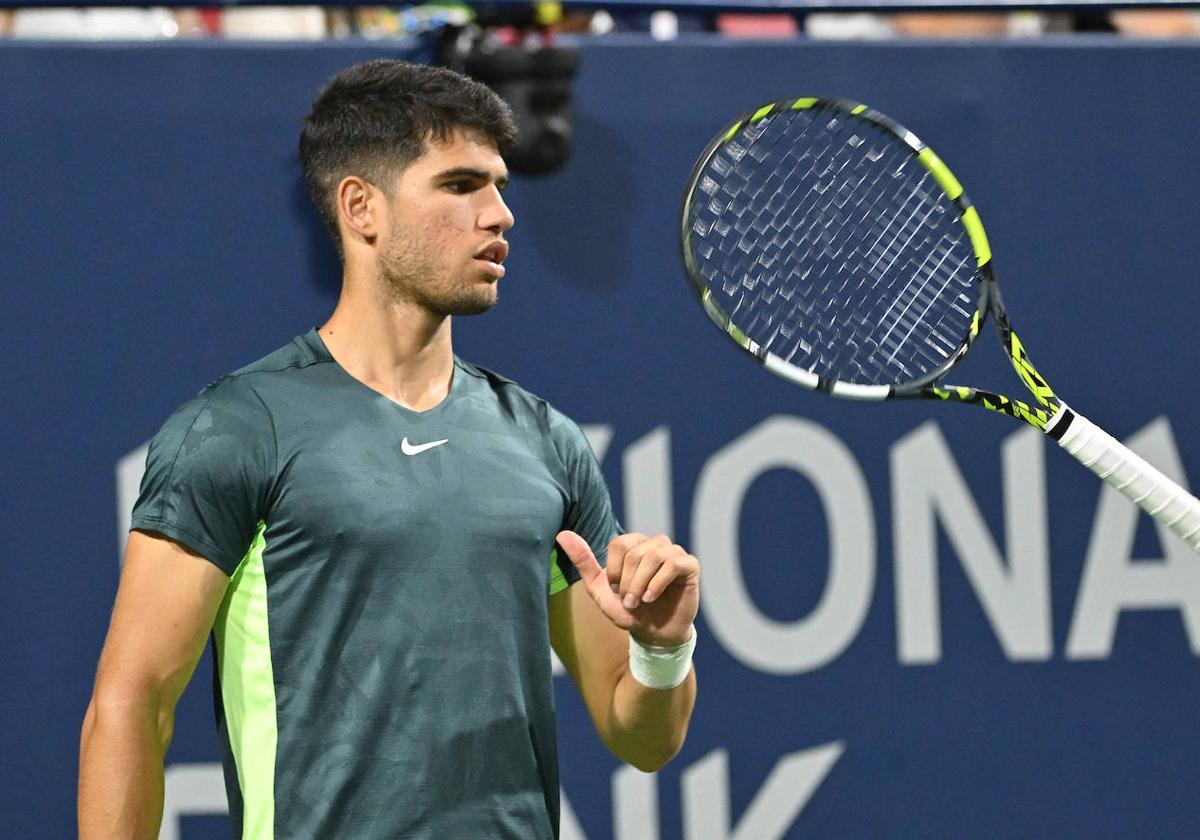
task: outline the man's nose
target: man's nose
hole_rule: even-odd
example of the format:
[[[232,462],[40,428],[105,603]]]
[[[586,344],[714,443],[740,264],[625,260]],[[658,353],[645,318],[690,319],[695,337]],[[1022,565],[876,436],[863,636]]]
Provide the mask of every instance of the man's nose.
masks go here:
[[[515,223],[515,218],[505,202],[499,190],[492,186],[490,199],[482,210],[480,218],[480,227],[487,229],[497,234],[501,234],[511,228]]]

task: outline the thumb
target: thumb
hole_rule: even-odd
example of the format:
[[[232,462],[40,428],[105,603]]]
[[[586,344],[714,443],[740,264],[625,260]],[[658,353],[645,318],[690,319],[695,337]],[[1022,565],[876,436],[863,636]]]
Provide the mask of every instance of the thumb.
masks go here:
[[[566,554],[585,582],[590,582],[597,574],[601,574],[601,568],[595,556],[587,542],[575,532],[568,530],[564,530],[557,534],[556,541]]]
[[[584,539],[572,531],[564,530],[556,536],[557,543],[567,555],[580,575],[581,581],[589,595],[604,615],[618,627],[628,630],[634,623],[632,613],[623,606],[620,599],[609,586],[608,581],[593,552]]]

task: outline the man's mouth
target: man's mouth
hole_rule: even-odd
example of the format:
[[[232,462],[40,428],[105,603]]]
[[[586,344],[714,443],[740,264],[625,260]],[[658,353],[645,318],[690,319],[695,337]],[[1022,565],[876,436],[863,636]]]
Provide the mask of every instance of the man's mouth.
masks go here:
[[[484,264],[489,273],[498,279],[504,276],[505,269],[502,264],[508,253],[508,246],[506,242],[499,240],[491,243],[476,254],[474,259]]]

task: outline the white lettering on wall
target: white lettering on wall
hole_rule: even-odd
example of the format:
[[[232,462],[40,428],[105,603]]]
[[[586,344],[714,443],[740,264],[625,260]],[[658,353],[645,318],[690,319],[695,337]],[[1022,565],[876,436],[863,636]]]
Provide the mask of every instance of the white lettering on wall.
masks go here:
[[[784,836],[844,751],[843,742],[837,742],[783,756],[778,761],[731,833],[729,811],[729,762],[726,750],[717,750],[683,771],[684,840],[773,840]],[[180,840],[182,817],[224,815],[229,811],[220,763],[180,764],[168,765],[165,774],[164,813],[158,840]],[[660,820],[656,774],[642,772],[624,764],[612,775],[613,840],[659,840]],[[560,840],[587,840],[587,836],[564,790],[560,790]]]
[[[614,773],[612,779],[613,815],[613,840],[660,840],[660,827],[657,774],[643,772],[632,766],[624,765]]]
[[[683,772],[684,837],[688,840],[777,840],[785,835],[813,794],[845,750],[843,742],[835,742],[820,747],[783,756],[776,764],[735,827],[731,831],[729,784],[729,759],[726,750],[716,750]]]
[[[928,421],[902,438],[890,449],[898,658],[904,664],[927,664],[939,661],[942,655],[937,538],[939,522],[945,531],[1007,658],[1016,661],[1041,661],[1050,658],[1053,652],[1043,435],[1030,427],[1009,435],[1003,446],[1004,523],[1007,560],[998,548],[937,424]]]
[[[178,763],[167,766],[164,776],[164,796],[163,815],[158,840],[178,840],[181,836],[180,818],[188,815],[201,816],[228,814],[228,805],[222,768],[219,763]]]
[[[587,840],[587,836],[583,830],[564,791],[560,787],[560,840]]]
[[[119,459],[116,466],[117,517],[118,535],[118,563],[122,562],[130,528],[132,511],[138,495],[144,471],[149,442],[147,442]]]
[[[582,424],[580,428],[588,442],[598,462],[602,463],[613,435],[613,430],[611,426],[606,424]]]
[[[692,517],[693,551],[702,559],[705,584],[701,587],[702,609],[707,626],[727,650],[745,664],[768,673],[788,675],[809,672],[830,663],[853,641],[864,621],[873,595],[876,563],[874,517],[865,477],[851,452],[833,433],[813,422],[795,417],[777,416],[764,421],[710,457],[700,473]],[[828,578],[820,602],[807,617],[791,622],[776,621],[758,610],[742,576],[739,552],[740,512],[745,495],[755,479],[771,469],[792,469],[810,480],[819,494],[829,528]],[[820,558],[784,556],[761,559],[776,565],[782,574],[818,563]]]

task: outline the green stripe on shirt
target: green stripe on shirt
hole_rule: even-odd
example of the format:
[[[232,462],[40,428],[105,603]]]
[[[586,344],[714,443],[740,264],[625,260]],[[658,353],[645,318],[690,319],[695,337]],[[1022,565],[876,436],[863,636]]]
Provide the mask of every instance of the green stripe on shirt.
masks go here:
[[[263,563],[265,522],[260,521],[252,543],[232,576],[214,626],[218,655],[221,689],[230,745],[235,761],[244,805],[242,840],[255,840],[274,837],[274,782],[277,739],[276,702],[269,637],[267,587]]]

